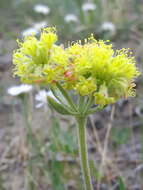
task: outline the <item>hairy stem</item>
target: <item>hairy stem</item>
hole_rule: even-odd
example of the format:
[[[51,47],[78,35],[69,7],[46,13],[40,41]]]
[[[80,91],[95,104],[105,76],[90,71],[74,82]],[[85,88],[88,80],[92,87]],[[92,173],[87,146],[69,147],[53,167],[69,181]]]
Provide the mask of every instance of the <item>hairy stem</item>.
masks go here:
[[[86,137],[86,128],[85,123],[86,125],[86,118],[84,117],[79,117],[81,116],[77,117],[76,118],[78,125],[78,135],[79,151],[80,159],[82,171],[83,175],[84,187],[85,190],[93,190],[92,184],[91,182],[91,178],[89,166],[88,159],[88,153]]]

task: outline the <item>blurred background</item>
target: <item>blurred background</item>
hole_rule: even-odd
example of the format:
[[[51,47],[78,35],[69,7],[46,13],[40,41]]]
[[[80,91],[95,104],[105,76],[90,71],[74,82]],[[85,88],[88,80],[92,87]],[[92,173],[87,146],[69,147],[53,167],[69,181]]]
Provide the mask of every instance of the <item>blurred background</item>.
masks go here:
[[[131,48],[136,59],[141,72],[142,72],[143,48],[143,0],[0,0],[0,190],[82,190],[81,176],[79,162],[75,122],[72,117],[62,116],[49,109],[46,99],[50,93],[47,89],[28,85],[21,85],[19,79],[13,77],[12,70],[12,52],[17,46],[16,39],[35,33],[38,37],[41,28],[48,26],[56,26],[59,36],[59,42],[67,46],[70,41],[87,38],[92,32],[97,39],[110,40],[116,49],[124,47]],[[89,117],[87,126],[88,132],[88,144],[90,156],[90,164],[95,190],[143,190],[143,184],[143,94],[143,79],[141,75],[136,82],[137,97],[126,100],[121,100],[114,105],[106,107],[104,111]],[[105,137],[108,129],[111,129],[107,140]]]

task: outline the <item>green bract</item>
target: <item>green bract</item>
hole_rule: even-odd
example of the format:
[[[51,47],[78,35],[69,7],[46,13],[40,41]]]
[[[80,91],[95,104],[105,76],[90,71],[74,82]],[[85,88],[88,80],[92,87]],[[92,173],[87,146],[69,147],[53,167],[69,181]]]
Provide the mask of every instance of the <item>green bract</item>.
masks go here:
[[[23,42],[18,42],[19,48],[14,52],[13,57],[13,62],[15,65],[14,74],[21,78],[22,82],[31,84],[40,83],[47,85],[53,86],[57,83],[60,83],[65,89],[69,90],[73,90],[82,96],[94,96],[95,98],[96,104],[102,105],[106,105],[114,102],[121,98],[126,98],[134,95],[134,80],[139,74],[139,72],[135,65],[135,61],[128,49],[113,50],[112,46],[109,42],[99,41],[95,40],[92,35],[89,39],[86,39],[84,45],[80,42],[74,44],[69,47],[65,48],[63,46],[59,46],[54,43],[57,41],[57,36],[55,28],[45,28],[41,33],[39,40],[33,35],[25,38]]]

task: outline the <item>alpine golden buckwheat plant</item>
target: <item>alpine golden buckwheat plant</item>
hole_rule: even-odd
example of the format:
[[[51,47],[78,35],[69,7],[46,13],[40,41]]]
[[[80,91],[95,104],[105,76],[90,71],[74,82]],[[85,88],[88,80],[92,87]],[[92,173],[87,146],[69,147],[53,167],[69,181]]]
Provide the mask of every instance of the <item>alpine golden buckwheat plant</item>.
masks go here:
[[[87,116],[92,113],[95,113],[98,109],[102,109],[104,106],[115,102],[121,98],[125,98],[135,95],[134,85],[134,79],[140,74],[135,64],[135,60],[131,53],[128,49],[114,50],[111,44],[107,41],[105,42],[101,40],[97,41],[92,35],[87,39],[73,43],[69,47],[65,48],[61,45],[56,45],[57,39],[58,39],[55,28],[44,28],[38,40],[34,35],[24,38],[23,42],[18,41],[19,48],[13,53],[13,62],[15,66],[14,74],[20,77],[20,78],[23,83],[34,84],[41,84],[49,87],[53,93],[58,102],[51,98],[48,98],[49,104],[51,106],[57,111],[62,114],[68,114],[74,116],[78,124],[78,129],[79,151],[84,182],[86,190],[93,190],[88,161],[85,125]],[[74,102],[70,95],[67,93],[72,90],[78,97],[78,101]],[[98,106],[91,108],[94,104]],[[63,97],[59,96],[59,92]]]

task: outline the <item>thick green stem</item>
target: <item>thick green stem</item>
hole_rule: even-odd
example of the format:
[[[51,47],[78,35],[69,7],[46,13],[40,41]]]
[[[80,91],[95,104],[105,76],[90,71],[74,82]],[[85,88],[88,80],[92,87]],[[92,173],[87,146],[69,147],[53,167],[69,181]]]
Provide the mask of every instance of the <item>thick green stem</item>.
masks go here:
[[[92,184],[91,182],[91,178],[89,166],[88,157],[88,153],[86,137],[86,128],[85,123],[86,125],[86,118],[84,117],[79,117],[81,116],[77,117],[76,118],[78,125],[78,138],[79,148],[79,152],[81,164],[82,171],[83,175],[84,185],[84,189],[87,190],[93,190]]]

